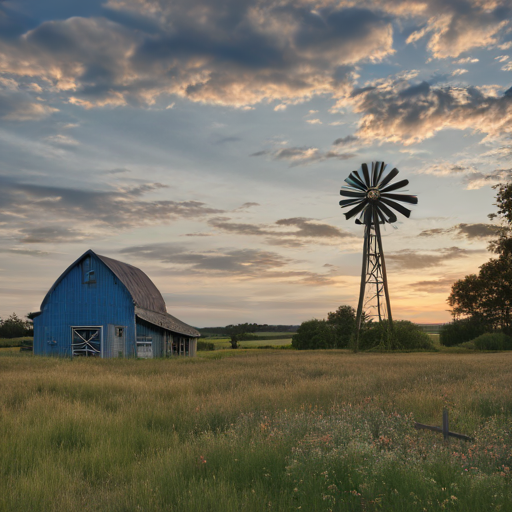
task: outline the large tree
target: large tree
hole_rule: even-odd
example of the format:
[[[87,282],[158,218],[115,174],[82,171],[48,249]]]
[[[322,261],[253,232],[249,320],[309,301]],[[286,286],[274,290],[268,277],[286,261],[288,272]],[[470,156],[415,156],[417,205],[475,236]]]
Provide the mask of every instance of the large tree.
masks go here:
[[[255,332],[258,326],[257,324],[243,323],[245,324],[241,324],[233,325],[234,324],[229,325],[224,328],[224,332],[225,332],[230,336],[232,348],[234,349],[238,348],[238,343],[243,335],[246,334]]]
[[[472,318],[480,321],[488,326],[489,330],[501,329],[506,332],[512,332],[511,318],[512,300],[512,182],[505,184],[497,185],[496,205],[498,209],[497,213],[488,216],[492,219],[498,218],[501,222],[497,238],[489,244],[489,249],[494,252],[497,256],[481,266],[478,274],[472,274],[454,283],[448,302],[455,318]]]

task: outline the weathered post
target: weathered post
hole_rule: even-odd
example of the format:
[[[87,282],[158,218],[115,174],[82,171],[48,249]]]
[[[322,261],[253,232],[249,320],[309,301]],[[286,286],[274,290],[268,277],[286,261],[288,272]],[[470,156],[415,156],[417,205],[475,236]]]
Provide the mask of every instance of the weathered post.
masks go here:
[[[449,422],[448,411],[445,407],[443,410],[443,417],[442,430],[445,443],[449,443]]]

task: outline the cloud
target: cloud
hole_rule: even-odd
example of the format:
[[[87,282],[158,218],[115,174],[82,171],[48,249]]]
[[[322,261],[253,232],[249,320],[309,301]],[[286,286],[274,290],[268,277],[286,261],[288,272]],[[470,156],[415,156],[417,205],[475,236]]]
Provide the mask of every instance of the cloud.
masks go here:
[[[474,87],[457,87],[451,86],[435,87],[425,82],[410,84],[414,73],[410,73],[373,82],[365,87],[353,90],[349,101],[355,112],[362,114],[356,135],[367,142],[375,140],[385,142],[398,142],[408,145],[433,137],[439,131],[445,129],[471,130],[486,135],[488,140],[512,133],[512,94],[507,93],[497,96],[488,91]],[[347,101],[337,103],[337,108],[342,107]]]
[[[74,228],[75,224],[86,225],[89,232],[100,233],[117,232],[121,230],[148,225],[164,224],[181,219],[202,219],[225,212],[197,201],[143,200],[142,196],[167,186],[159,183],[149,183],[130,187],[108,188],[100,190],[95,190],[28,184],[0,177],[0,215],[14,232],[26,243],[36,243],[36,239],[58,241],[67,234],[74,240],[89,236]],[[72,226],[61,226],[68,221]],[[58,223],[61,227],[53,227]]]
[[[448,293],[452,286],[458,278],[450,277],[444,277],[446,278],[441,278],[429,280],[425,280],[414,282],[409,284],[408,287],[412,288],[416,291],[419,291],[431,293]]]
[[[284,3],[255,2],[239,0],[221,8],[214,2],[110,2],[108,7],[122,11],[131,10],[145,17],[158,15],[151,31],[133,29],[129,25],[101,18],[73,18],[45,22],[16,39],[0,41],[0,72],[36,83],[45,91],[67,95],[68,101],[86,108],[130,105],[152,105],[160,95],[173,94],[198,102],[244,107],[263,101],[280,101],[282,105],[304,101],[319,94],[339,95],[352,79],[353,65],[365,61],[378,61],[393,53],[392,24],[377,11],[352,7],[338,9],[334,6],[324,8],[321,19],[307,7],[294,2]]]
[[[460,54],[475,48],[484,47],[496,44],[499,40],[500,34],[504,32],[508,25],[511,10],[509,2],[488,2],[477,0],[470,0],[463,2],[442,2],[431,0],[423,3],[430,16],[426,25],[412,33],[407,39],[407,43],[413,43],[426,36],[430,37],[426,46],[434,57],[439,59],[448,57],[457,58]],[[412,1],[413,5],[418,3]]]
[[[490,224],[478,223],[471,224],[461,223],[449,228],[435,228],[422,231],[418,236],[423,237],[432,237],[441,236],[446,234],[455,236],[455,238],[480,239],[484,239],[496,236],[498,228],[494,225]]]
[[[173,244],[149,244],[149,245],[129,247],[121,250],[120,253],[134,257],[159,261],[170,266],[166,274],[173,273],[184,275],[203,275],[212,279],[225,277],[245,279],[272,279],[287,282],[321,286],[334,283],[332,273],[322,274],[300,269],[288,269],[289,265],[296,264],[293,260],[284,257],[274,252],[254,249],[219,249],[207,251],[191,251]]]
[[[356,157],[357,153],[341,153],[333,150],[327,151],[323,151],[318,148],[312,147],[287,147],[275,149],[259,151],[250,155],[251,156],[269,156],[274,160],[290,162],[290,166],[306,165],[312,163],[332,159],[347,160]]]
[[[508,168],[506,169],[498,169],[494,171],[487,173],[476,172],[468,175],[464,177],[464,181],[468,190],[475,190],[481,188],[485,186],[491,186],[500,183],[506,182],[512,180],[512,168]]]
[[[67,19],[46,21],[20,35],[0,40],[0,73],[23,82],[34,94],[44,93],[86,108],[154,105],[160,96],[176,95],[197,102],[248,108],[260,102],[277,102],[276,111],[323,94],[339,99],[347,94],[357,74],[356,67],[361,63],[381,61],[394,53],[393,26],[402,32],[404,24],[415,27],[406,41],[415,43],[424,37],[428,39],[427,46],[434,58],[456,57],[472,49],[493,46],[507,49],[500,39],[509,28],[512,12],[509,0],[472,0],[443,2],[439,0],[387,0],[295,1],[239,0],[176,0],[109,0],[103,13],[109,17],[74,17]],[[19,119],[52,113],[47,105],[33,102],[18,114]],[[166,98],[164,109],[172,107],[175,103]]]
[[[479,62],[479,59],[477,58],[468,57],[459,59],[458,60],[453,62],[455,64],[460,64],[475,63]]]
[[[59,110],[34,99],[27,93],[3,89],[0,86],[0,118],[9,121],[35,121],[43,119],[58,111]]]
[[[340,138],[336,139],[333,143],[333,145],[338,146],[350,146],[354,144],[359,142],[359,138],[353,135],[347,135],[347,136]]]
[[[390,253],[386,255],[386,261],[390,263],[393,267],[399,269],[416,270],[430,268],[434,268],[439,266],[450,260],[464,258],[473,253],[482,251],[471,251],[455,247],[451,247],[433,251],[419,251],[407,249],[400,251]]]
[[[277,220],[274,225],[262,225],[232,222],[230,218],[226,217],[219,217],[208,220],[209,225],[217,229],[239,235],[268,237],[267,240],[271,245],[280,245],[290,247],[296,247],[304,245],[304,241],[299,242],[290,240],[290,237],[294,239],[301,238],[311,239],[312,238],[330,239],[349,238],[354,236],[351,233],[345,232],[334,226],[316,221],[312,219],[299,217]],[[294,231],[278,229],[282,226],[298,228]]]
[[[246,202],[239,207],[234,210],[235,212],[247,210],[250,208],[260,206],[260,204],[256,202]]]
[[[295,218],[281,219],[275,222],[277,226],[293,226],[298,228],[297,232],[293,232],[293,236],[302,237],[340,238],[353,237],[353,235],[347,232],[345,232],[334,226],[317,222],[312,219],[299,217]]]
[[[45,226],[24,228],[19,230],[20,237],[19,241],[26,244],[37,243],[64,243],[81,242],[90,239],[96,238],[97,234],[89,234],[79,230],[60,226]]]

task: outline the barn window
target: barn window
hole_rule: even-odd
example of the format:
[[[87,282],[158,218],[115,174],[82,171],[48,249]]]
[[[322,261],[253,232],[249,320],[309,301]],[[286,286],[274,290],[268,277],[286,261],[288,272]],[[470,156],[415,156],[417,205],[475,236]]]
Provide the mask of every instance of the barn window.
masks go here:
[[[116,327],[115,330],[115,336],[118,337],[123,337],[123,327]]]
[[[89,284],[96,283],[95,271],[94,270],[90,270],[90,271],[86,273],[85,279],[85,283]]]
[[[152,336],[137,336],[137,357],[142,358],[153,358],[152,340]]]
[[[83,260],[82,266],[83,276],[83,282],[86,284],[91,284],[96,283],[96,278],[94,269],[90,268],[92,267],[91,257],[88,257]]]

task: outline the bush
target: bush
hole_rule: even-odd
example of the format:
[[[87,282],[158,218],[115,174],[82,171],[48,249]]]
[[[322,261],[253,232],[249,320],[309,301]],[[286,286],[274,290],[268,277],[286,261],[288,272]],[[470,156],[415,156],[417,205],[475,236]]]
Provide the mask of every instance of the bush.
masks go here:
[[[292,338],[292,346],[298,350],[315,349],[322,349],[335,348],[335,337],[332,327],[324,320],[313,319],[302,323]]]
[[[440,334],[440,343],[445,346],[454,346],[474,339],[482,334],[484,334],[488,328],[486,326],[481,320],[471,318],[461,320],[457,320],[451,323],[442,326]]]
[[[355,330],[356,322],[356,312],[354,308],[346,305],[342,305],[334,312],[329,312],[328,315],[327,321],[333,328],[335,340],[335,348],[344,348],[348,347]]]
[[[496,332],[494,333],[485,333],[479,336],[473,340],[473,344],[477,350],[512,350],[512,337],[500,332]]]
[[[200,341],[198,339],[197,344],[197,350],[200,351],[211,351],[215,350],[215,346],[214,343],[210,342]]]
[[[367,350],[379,347],[389,350],[430,350],[434,349],[433,343],[428,335],[422,329],[412,322],[403,320],[393,321],[393,331],[389,332],[387,322],[372,322],[364,325],[360,333],[359,342],[359,348],[362,350]]]

